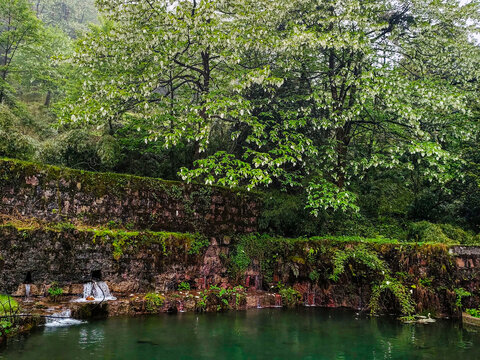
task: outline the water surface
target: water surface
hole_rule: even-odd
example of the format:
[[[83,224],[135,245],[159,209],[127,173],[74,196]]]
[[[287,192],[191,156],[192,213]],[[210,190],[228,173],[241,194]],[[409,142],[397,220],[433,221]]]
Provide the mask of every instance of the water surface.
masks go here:
[[[359,317],[353,311],[313,308],[303,308],[296,310],[270,309],[253,310],[220,314],[192,314],[164,315],[136,318],[116,318],[67,327],[47,328],[34,332],[31,336],[11,342],[7,348],[0,351],[0,359],[39,359],[72,359],[85,360],[108,359],[309,359],[449,359],[457,360],[480,359],[480,334],[467,332],[460,323],[452,321],[441,321],[426,325],[403,325],[392,318],[379,318]]]

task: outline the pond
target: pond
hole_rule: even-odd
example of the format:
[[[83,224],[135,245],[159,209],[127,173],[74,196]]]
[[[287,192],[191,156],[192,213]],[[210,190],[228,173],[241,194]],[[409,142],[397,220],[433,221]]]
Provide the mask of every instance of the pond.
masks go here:
[[[405,325],[389,317],[372,318],[358,315],[353,311],[312,308],[301,308],[297,310],[264,309],[218,314],[197,314],[189,313],[132,318],[115,318],[66,327],[56,327],[44,328],[23,339],[14,340],[0,352],[0,359],[34,359],[38,360],[73,359],[85,360],[110,359],[331,359],[480,359],[480,334],[467,332],[459,322],[445,320],[426,325],[415,324]]]

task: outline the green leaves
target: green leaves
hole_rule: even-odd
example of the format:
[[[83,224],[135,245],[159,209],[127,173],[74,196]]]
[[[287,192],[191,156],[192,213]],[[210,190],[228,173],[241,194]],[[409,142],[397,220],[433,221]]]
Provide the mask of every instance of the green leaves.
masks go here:
[[[13,61],[17,52],[28,46],[39,39],[39,32],[42,25],[31,9],[28,0],[3,0],[0,4],[0,77],[3,81],[0,81],[0,102],[2,102],[5,94],[5,82],[9,73],[15,70],[15,64]]]
[[[146,145],[151,148],[192,147],[190,163],[178,172],[184,180],[249,188],[272,186],[307,193],[307,207],[316,217],[321,212],[359,212],[352,185],[377,169],[400,173],[408,186],[413,186],[413,173],[427,182],[445,184],[462,178],[460,169],[464,166],[461,145],[478,135],[478,124],[470,122],[472,105],[478,101],[473,94],[480,67],[480,49],[470,41],[480,5],[475,1],[461,7],[456,1],[434,2],[412,1],[407,4],[382,0],[317,2],[310,0],[281,2],[241,0],[217,1],[212,0],[169,2],[102,0],[97,3],[106,21],[77,42],[77,49],[71,60],[80,69],[79,84],[62,116],[63,121],[107,127],[112,134],[119,128],[138,123]]]
[[[320,211],[329,210],[345,212],[358,212],[359,208],[355,203],[357,198],[356,194],[339,188],[338,186],[323,179],[320,179],[316,182],[310,182],[307,188],[307,197],[308,201],[306,208],[311,210],[311,212],[314,216],[318,216]]]

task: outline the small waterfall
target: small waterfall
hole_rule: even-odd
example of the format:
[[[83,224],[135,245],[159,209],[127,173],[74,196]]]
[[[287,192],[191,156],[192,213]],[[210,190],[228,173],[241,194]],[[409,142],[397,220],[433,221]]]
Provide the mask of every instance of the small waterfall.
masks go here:
[[[77,325],[85,322],[71,318],[71,310],[68,309],[57,313],[53,313],[51,316],[46,318],[46,321],[45,326],[48,327],[61,327],[73,325]]]
[[[259,296],[257,296],[257,308],[260,309],[262,308],[261,301],[261,297]]]
[[[186,312],[184,306],[183,301],[178,301],[178,305],[177,308],[178,312],[182,313]]]
[[[25,284],[25,296],[27,300],[30,296],[31,285],[29,284]]]
[[[83,296],[81,299],[77,299],[76,302],[89,301],[101,301],[116,300],[116,298],[112,296],[109,289],[107,284],[102,281],[95,282],[97,281],[93,281],[85,284],[84,283]]]
[[[305,306],[309,307],[313,306],[317,306],[315,304],[315,292],[308,292],[307,294],[306,292],[306,297]]]
[[[255,278],[255,289],[258,290],[262,288],[262,280],[260,276],[258,275],[256,275]]]
[[[280,294],[276,294],[275,297],[275,306],[273,307],[282,307],[282,298]]]

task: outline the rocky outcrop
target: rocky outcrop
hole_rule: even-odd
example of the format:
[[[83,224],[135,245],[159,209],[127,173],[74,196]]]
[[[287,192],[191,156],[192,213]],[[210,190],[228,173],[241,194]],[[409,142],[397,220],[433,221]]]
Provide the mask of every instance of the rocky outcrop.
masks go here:
[[[231,289],[240,284],[248,290],[242,307],[281,306],[282,300],[274,291],[289,288],[293,297],[298,295],[304,304],[314,306],[341,307],[368,310],[372,292],[386,273],[406,289],[416,303],[416,312],[428,312],[440,316],[459,316],[459,294],[472,293],[462,300],[465,307],[477,307],[480,301],[480,247],[473,247],[389,242],[383,238],[376,241],[351,241],[319,238],[303,239],[283,239],[248,235],[256,231],[262,205],[261,197],[244,191],[121,175],[92,173],[0,159],[0,292],[22,297],[28,292],[32,298],[46,296],[51,286],[61,287],[66,298],[82,295],[84,284],[94,280],[104,281],[119,301],[111,306],[115,313],[141,313],[145,310],[143,295],[149,292],[166,294],[165,311],[197,308],[203,296],[210,300],[212,309],[222,307],[226,299],[219,298],[220,288]],[[399,301],[388,291],[383,291],[380,298],[383,312],[399,312]],[[181,283],[186,283],[194,292],[188,299],[178,300],[176,291]],[[331,277],[339,261],[343,261],[341,273]],[[201,293],[206,288],[215,284],[213,293]]]

